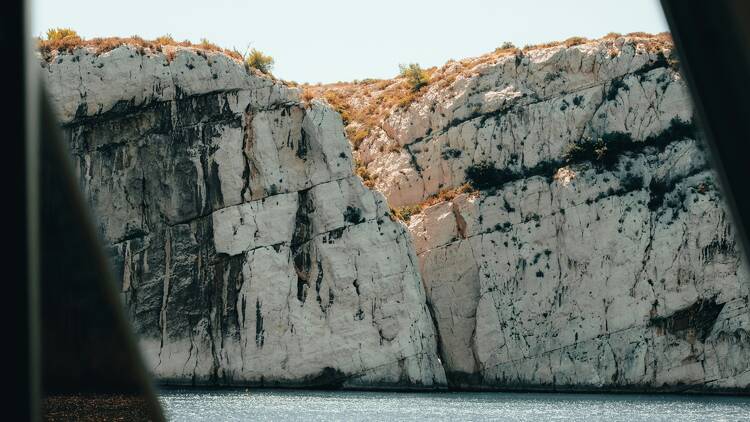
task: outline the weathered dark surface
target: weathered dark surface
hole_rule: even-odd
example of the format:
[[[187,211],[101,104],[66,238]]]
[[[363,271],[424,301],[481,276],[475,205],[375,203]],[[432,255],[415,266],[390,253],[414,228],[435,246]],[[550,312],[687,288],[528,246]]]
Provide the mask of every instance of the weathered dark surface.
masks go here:
[[[134,338],[124,315],[110,267],[71,169],[67,151],[62,143],[56,123],[45,98],[42,104],[41,158],[43,163],[41,178],[41,306],[42,386],[45,396],[44,419],[59,420],[65,412],[60,412],[54,407],[67,406],[76,412],[67,414],[67,419],[92,420],[115,417],[124,420],[136,415],[143,420],[164,420]],[[52,396],[88,393],[128,394],[132,399],[118,407],[108,410],[100,409],[96,400],[83,399],[73,402],[67,399],[52,400]],[[48,405],[51,401],[57,404],[52,408]]]
[[[269,80],[248,74],[243,66],[220,54],[206,55],[182,49],[170,63],[163,54],[134,53],[126,46],[99,57],[81,50],[44,65],[65,121],[64,130],[83,192],[94,211],[118,280],[122,298],[151,370],[163,384],[313,386],[329,385],[334,370],[336,386],[378,385],[397,387],[444,385],[444,376],[435,352],[434,330],[424,305],[424,293],[404,228],[390,219],[384,199],[366,189],[353,173],[351,151],[343,133],[340,116],[322,103],[300,104],[297,92]],[[356,294],[351,282],[356,278],[361,287]],[[101,82],[115,74],[112,87]],[[62,80],[75,80],[76,89]]]
[[[660,329],[683,339],[697,339],[704,343],[713,328],[719,314],[724,307],[724,303],[717,303],[715,297],[713,298],[700,300],[685,308],[679,310],[670,315],[661,317],[655,317],[651,319],[651,324]]]

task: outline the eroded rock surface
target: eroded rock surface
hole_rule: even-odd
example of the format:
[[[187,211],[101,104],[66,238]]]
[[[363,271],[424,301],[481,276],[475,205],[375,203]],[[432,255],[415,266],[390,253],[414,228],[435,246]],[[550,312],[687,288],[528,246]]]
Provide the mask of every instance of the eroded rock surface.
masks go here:
[[[53,102],[58,106],[83,190],[88,197],[122,282],[122,296],[148,362],[159,381],[176,384],[303,386],[444,387],[446,378],[436,352],[436,338],[410,238],[403,226],[389,218],[389,209],[381,194],[366,189],[352,171],[352,152],[343,134],[340,116],[323,103],[300,104],[298,91],[271,80],[248,73],[242,65],[223,55],[180,48],[170,61],[165,55],[123,46],[98,56],[85,48],[56,56],[42,67]]]
[[[747,390],[750,386],[750,280],[735,243],[727,214],[693,126],[691,105],[685,85],[667,48],[648,48],[648,39],[618,38],[569,47],[562,46],[522,52],[477,66],[446,88],[434,86],[406,109],[394,111],[360,146],[357,153],[392,207],[417,204],[440,192],[470,182],[481,190],[424,209],[409,221],[429,302],[438,328],[442,360],[451,386],[478,388],[506,388],[648,390]],[[381,147],[396,142],[403,147],[400,151]]]
[[[634,36],[505,53],[474,61],[448,64],[414,103],[386,114],[353,151],[375,191],[366,188],[352,170],[353,157],[339,115],[320,100],[303,106],[298,90],[253,74],[223,55],[181,49],[171,58],[124,46],[98,56],[85,49],[57,56],[43,66],[52,97],[59,107],[79,175],[122,280],[123,297],[152,369],[162,381],[183,384],[236,384],[280,386],[455,387],[490,389],[747,391],[750,386],[750,280],[694,125],[689,97],[668,46],[649,37]],[[390,209],[414,205],[469,182],[479,191],[450,196],[412,216],[406,227],[390,219]]]

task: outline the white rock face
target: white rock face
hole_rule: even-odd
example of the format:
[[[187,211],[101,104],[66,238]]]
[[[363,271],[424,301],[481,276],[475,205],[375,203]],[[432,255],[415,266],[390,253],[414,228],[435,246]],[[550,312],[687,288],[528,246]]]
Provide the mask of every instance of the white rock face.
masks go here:
[[[300,103],[298,90],[247,73],[241,65],[222,55],[180,49],[172,60],[124,46],[99,56],[83,48],[42,65],[49,92],[59,107],[81,181],[122,281],[123,297],[146,356],[160,381],[177,384],[380,387],[645,391],[744,391],[750,390],[750,278],[698,138],[685,85],[669,58],[670,51],[650,48],[647,38],[618,38],[579,45],[532,50],[480,64],[446,85],[433,83],[419,100],[387,117],[354,152],[377,182],[370,192],[352,172],[353,157],[339,115],[317,99],[307,107]],[[433,195],[469,182],[481,189],[426,208],[404,225],[391,221],[389,208],[418,204]]]
[[[435,86],[405,111],[397,111],[384,121],[385,132],[406,148],[399,154],[394,153],[364,156],[369,173],[377,177],[376,188],[383,192],[393,207],[418,203],[441,190],[465,183],[465,170],[472,164],[486,161],[494,163],[499,167],[517,170],[561,157],[572,140],[594,138],[606,132],[627,132],[638,141],[663,131],[674,117],[687,121],[692,117],[688,96],[680,75],[668,68],[660,53],[647,51],[637,44],[621,40],[618,55],[611,59],[606,45],[594,43],[569,48],[561,47],[527,51],[523,55],[500,58],[497,63],[486,63],[472,70],[476,76],[460,76],[447,89]],[[389,143],[389,139],[371,139],[364,142],[361,149],[368,149],[371,143]]]
[[[735,244],[722,199],[690,125],[692,110],[684,83],[660,52],[648,52],[638,40],[620,40],[538,50],[482,65],[447,88],[433,87],[407,110],[394,113],[384,121],[385,132],[362,142],[362,157],[392,207],[415,204],[440,191],[472,181],[484,190],[429,207],[409,221],[430,306],[439,331],[441,356],[450,384],[457,387],[498,388],[648,390],[741,390],[750,389],[750,278]],[[591,147],[588,154],[568,154],[574,142],[587,141],[590,147],[601,137],[606,148]],[[372,154],[375,144],[394,141],[405,147],[400,153]],[[476,179],[467,176],[467,169],[482,170]]]
[[[42,67],[53,102],[59,107],[84,192],[88,196],[122,282],[123,297],[146,358],[159,381],[173,384],[299,386],[442,387],[447,383],[438,357],[436,337],[411,241],[404,227],[389,218],[389,208],[380,194],[366,189],[352,171],[352,156],[339,115],[323,104],[300,105],[298,91],[247,73],[242,65],[222,55],[180,49],[171,63],[161,54],[139,54],[135,48],[121,47],[99,56],[85,49],[58,56]]]

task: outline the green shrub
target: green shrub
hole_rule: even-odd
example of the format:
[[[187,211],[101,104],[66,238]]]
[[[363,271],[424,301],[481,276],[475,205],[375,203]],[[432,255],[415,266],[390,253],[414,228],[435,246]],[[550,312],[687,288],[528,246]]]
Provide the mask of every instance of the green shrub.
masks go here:
[[[597,141],[579,139],[573,142],[565,153],[565,157],[566,161],[572,163],[588,161],[597,161],[606,155],[608,149],[600,137]]]
[[[620,132],[607,132],[595,141],[587,140],[579,140],[574,142],[567,151],[565,157],[569,163],[588,161],[607,168],[613,168],[617,163],[621,155],[625,152],[635,148],[635,144],[630,134]]]
[[[635,151],[649,146],[657,148],[662,152],[670,143],[685,139],[695,139],[697,135],[697,129],[693,121],[686,122],[676,117],[670,120],[670,125],[658,134],[654,134],[639,142],[632,139],[631,134],[620,132],[607,132],[596,140],[579,140],[572,143],[565,154],[565,163],[570,164],[588,161],[598,166],[611,169],[616,166],[621,156],[630,151]]]
[[[52,41],[56,41],[71,37],[79,37],[76,31],[69,28],[52,28],[47,30],[46,34],[48,40]]]
[[[485,190],[499,187],[510,181],[515,180],[518,176],[508,168],[499,169],[489,162],[483,162],[481,163],[472,165],[466,169],[466,178],[473,188],[480,190]]]
[[[411,216],[421,213],[421,207],[418,205],[413,205],[409,206],[405,206],[394,209],[391,210],[393,216],[397,219],[406,223],[410,221]]]
[[[470,187],[476,190],[492,190],[497,189],[508,183],[531,177],[540,176],[552,182],[555,172],[565,163],[561,160],[551,160],[547,161],[541,161],[532,167],[521,166],[520,170],[515,171],[508,168],[498,168],[491,162],[483,162],[469,166],[465,172],[466,178]],[[505,209],[510,212],[514,210],[506,203]],[[521,190],[525,190],[524,186]]]
[[[260,51],[256,49],[252,49],[245,61],[248,67],[259,70],[261,73],[269,74],[273,67],[274,63],[274,59],[270,56],[264,54]]]
[[[346,210],[343,215],[344,221],[349,222],[353,224],[358,224],[366,220],[362,217],[362,210],[356,207],[347,206]]]
[[[407,82],[413,91],[417,91],[421,88],[429,83],[429,77],[428,73],[421,68],[419,64],[413,63],[408,65],[399,65],[400,75],[406,78]]]

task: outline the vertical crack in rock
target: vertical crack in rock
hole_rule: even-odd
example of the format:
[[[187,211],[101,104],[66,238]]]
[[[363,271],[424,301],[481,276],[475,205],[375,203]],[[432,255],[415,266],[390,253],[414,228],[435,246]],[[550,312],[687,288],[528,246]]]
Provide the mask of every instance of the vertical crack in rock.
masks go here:
[[[291,252],[297,277],[297,299],[304,304],[307,296],[307,292],[309,288],[312,262],[311,259],[311,246],[309,241],[312,235],[312,227],[310,219],[310,214],[314,209],[309,193],[309,189],[298,191],[298,207],[295,216],[295,226],[293,236],[291,242]],[[322,278],[322,270],[318,273]]]
[[[464,240],[467,236],[467,231],[466,233],[467,224],[464,218],[461,214],[458,204],[455,202],[451,202],[451,209],[453,213],[456,222],[457,234]]]
[[[165,258],[165,265],[163,282],[162,301],[159,320],[161,331],[159,356],[159,364],[161,364],[161,355],[167,334],[167,307],[169,299],[171,271],[171,232],[169,226],[165,230],[165,244],[164,248]]]
[[[197,281],[208,280],[205,296],[205,302],[207,329],[211,355],[211,367],[209,377],[211,383],[216,384],[220,383],[219,373],[221,369],[220,354],[223,347],[223,332],[226,326],[225,315],[227,296],[228,292],[225,280],[221,271],[210,265],[210,258],[213,252],[213,244],[206,242],[199,242],[199,248],[195,262],[196,274]],[[200,219],[191,222],[191,232],[195,234],[196,239],[211,238],[213,231],[213,219]],[[231,265],[231,261],[227,263]]]
[[[320,307],[321,311],[325,313],[328,307],[322,303],[322,299],[320,294],[323,280],[324,276],[323,271],[322,264],[320,260],[316,260],[316,270],[317,272],[315,284],[316,300]]]
[[[203,181],[205,188],[204,193],[205,197],[202,202],[205,206],[200,210],[199,215],[205,215],[210,214],[212,210],[219,209],[224,207],[224,202],[219,171],[220,164],[214,157],[219,148],[218,146],[213,144],[212,140],[220,135],[215,127],[210,125],[201,125],[201,131],[200,162],[202,169]]]
[[[260,300],[256,298],[256,315],[255,338],[256,345],[258,348],[262,348],[264,344],[265,335],[265,331],[263,327],[263,316],[261,311],[261,307]]]
[[[224,201],[223,194],[221,190],[221,182],[219,174],[219,165],[216,161],[212,161],[210,165],[210,171],[208,175],[206,183],[207,185],[207,193],[210,197],[206,204],[211,204],[212,207],[203,212],[208,215],[210,209],[218,209],[224,207]]]
[[[142,169],[140,178],[141,200],[140,204],[141,222],[141,228],[144,233],[150,233],[147,199],[147,195],[148,197],[145,173]]]
[[[254,170],[251,160],[251,156],[254,146],[254,134],[252,122],[253,122],[254,114],[253,110],[248,106],[244,114],[244,118],[242,127],[243,133],[243,140],[242,151],[244,164],[242,176],[243,185],[241,191],[241,198],[244,200],[249,200],[252,192],[251,191],[250,181]]]
[[[643,275],[647,268],[647,264],[651,258],[651,253],[654,241],[656,228],[655,226],[657,218],[652,211],[649,213],[648,228],[649,231],[648,236],[648,242],[645,248],[641,260],[641,264],[640,268],[635,276],[634,282],[630,290],[630,296],[635,298],[636,292],[636,288],[641,280]]]
[[[433,306],[429,298],[429,295],[426,295],[425,301],[425,305],[428,311],[434,331],[435,335],[437,354],[440,359],[442,365],[445,367],[445,357],[442,348],[442,344],[440,336],[440,331],[438,323]],[[446,373],[447,376],[447,370]]]
[[[304,128],[301,128],[300,140],[299,141],[296,152],[296,156],[301,159],[305,159],[307,155],[308,151],[310,147],[310,143],[308,135]]]

